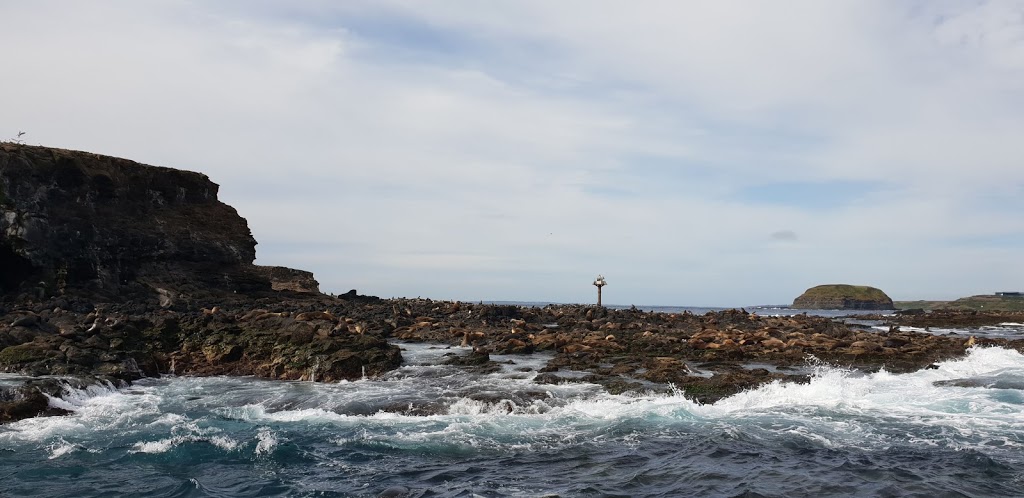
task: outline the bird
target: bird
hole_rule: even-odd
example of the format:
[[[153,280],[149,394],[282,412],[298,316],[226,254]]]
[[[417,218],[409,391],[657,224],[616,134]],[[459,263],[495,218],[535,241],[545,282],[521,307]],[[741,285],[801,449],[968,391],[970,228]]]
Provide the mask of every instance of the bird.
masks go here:
[[[19,138],[27,133],[23,131],[19,131],[17,135],[18,139]]]

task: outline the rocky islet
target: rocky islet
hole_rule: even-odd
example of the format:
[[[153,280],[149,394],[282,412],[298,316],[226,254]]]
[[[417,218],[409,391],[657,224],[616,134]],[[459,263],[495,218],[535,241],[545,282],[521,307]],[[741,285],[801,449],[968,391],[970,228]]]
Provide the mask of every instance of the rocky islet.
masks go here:
[[[844,284],[827,284],[813,287],[807,290],[795,299],[792,306],[798,309],[818,310],[822,309],[835,310],[891,310],[895,308],[892,299],[881,290],[875,287]]]

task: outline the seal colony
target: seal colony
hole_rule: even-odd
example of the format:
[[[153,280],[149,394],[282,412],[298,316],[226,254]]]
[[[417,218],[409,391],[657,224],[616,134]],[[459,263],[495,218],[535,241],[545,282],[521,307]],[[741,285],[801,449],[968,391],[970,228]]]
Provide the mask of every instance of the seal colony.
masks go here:
[[[54,375],[70,377],[72,387],[94,382],[122,383],[162,375],[251,375],[273,379],[330,382],[378,375],[402,365],[401,351],[388,341],[425,342],[451,348],[447,363],[481,371],[499,370],[490,354],[554,354],[534,379],[537,383],[588,382],[602,385],[611,393],[680,390],[698,402],[708,403],[773,380],[806,382],[808,360],[874,371],[908,372],[963,355],[971,345],[995,345],[1024,351],[1024,340],[946,336],[900,330],[900,324],[921,324],[921,316],[880,316],[891,324],[888,330],[872,330],[817,316],[761,316],[738,309],[704,314],[648,312],[634,309],[619,310],[577,305],[551,305],[541,308],[414,299],[337,298],[332,296],[291,294],[269,297],[228,296],[205,309],[164,310],[157,302],[94,305],[81,299],[61,297],[39,302],[19,303],[0,316],[0,370],[31,376]],[[34,381],[6,392],[0,400],[0,419],[7,421],[42,414],[53,414],[44,395],[59,397],[66,381]],[[934,312],[929,323],[995,323],[1024,320],[1024,313]]]
[[[997,345],[1024,351],[1024,341],[946,336],[900,330],[899,325],[915,324],[1024,322],[1024,313],[994,314],[935,312],[922,316],[879,316],[892,326],[883,332],[818,316],[761,316],[738,309],[700,315],[608,309],[600,306],[554,305],[540,308],[417,299],[381,299],[350,292],[337,297],[323,295],[309,271],[254,266],[255,243],[243,218],[216,198],[217,186],[203,175],[86,153],[6,143],[0,149],[0,371],[29,377],[0,387],[0,422],[61,413],[48,402],[70,388],[97,382],[119,384],[162,375],[250,375],[273,379],[330,382],[375,376],[403,365],[400,349],[388,341],[426,342],[453,349],[446,362],[468,369],[497,369],[491,354],[543,352],[554,356],[534,376],[534,383],[592,382],[614,393],[679,389],[703,404],[770,381],[807,381],[807,361],[827,362],[866,370],[913,371],[963,354],[971,345]]]

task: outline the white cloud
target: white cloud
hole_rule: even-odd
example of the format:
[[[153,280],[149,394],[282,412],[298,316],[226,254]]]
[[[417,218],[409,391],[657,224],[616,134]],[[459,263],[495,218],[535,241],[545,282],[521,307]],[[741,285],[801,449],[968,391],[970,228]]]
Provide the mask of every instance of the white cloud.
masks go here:
[[[1013,207],[1021,207],[1024,111],[1022,2],[714,2],[697,4],[672,2],[305,2],[289,4],[287,13],[274,3],[24,2],[0,7],[6,23],[0,42],[9,47],[0,93],[9,97],[0,126],[28,131],[29,142],[109,153],[145,162],[202,171],[222,185],[222,197],[248,219],[258,241],[259,262],[311,269],[328,290],[470,299],[589,300],[594,273],[609,276],[606,301],[643,304],[735,305],[785,302],[811,285],[833,280],[878,285],[898,298],[949,297],[996,287],[1010,289],[1023,278],[1005,244],[963,243],[1022,232]],[[790,205],[761,205],[741,196],[745,187],[774,182],[846,182],[881,185],[836,210],[817,210],[795,198]],[[409,34],[419,28],[447,39]]]

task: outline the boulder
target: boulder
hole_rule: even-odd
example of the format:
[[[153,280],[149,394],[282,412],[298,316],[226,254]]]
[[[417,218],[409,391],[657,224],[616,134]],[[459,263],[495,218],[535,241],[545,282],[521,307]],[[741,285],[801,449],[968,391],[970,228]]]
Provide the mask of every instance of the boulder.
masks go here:
[[[315,279],[313,273],[306,271],[277,266],[256,266],[255,270],[269,280],[273,289],[277,291],[286,290],[301,293],[320,294],[319,284]]]

